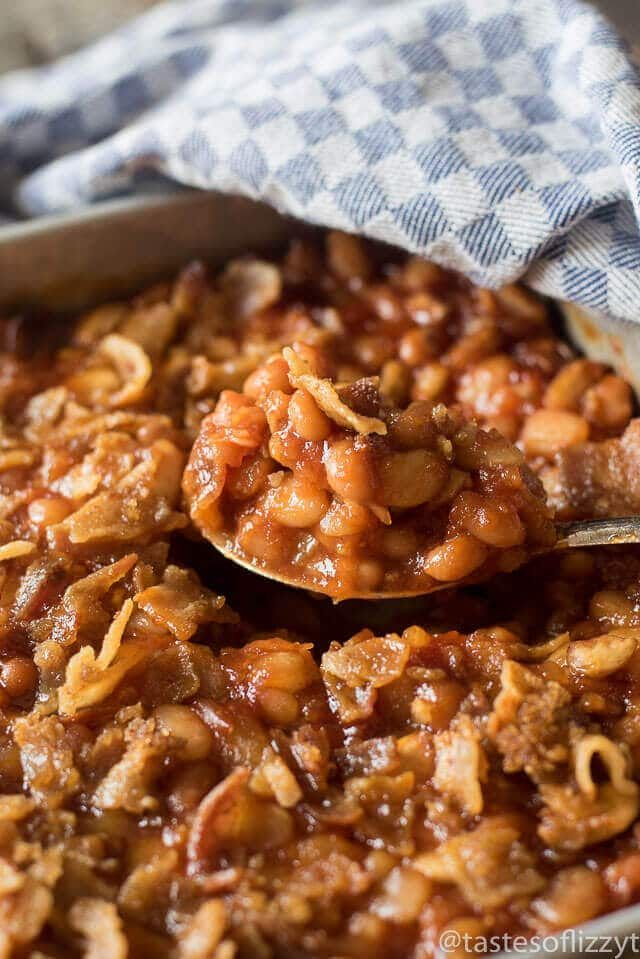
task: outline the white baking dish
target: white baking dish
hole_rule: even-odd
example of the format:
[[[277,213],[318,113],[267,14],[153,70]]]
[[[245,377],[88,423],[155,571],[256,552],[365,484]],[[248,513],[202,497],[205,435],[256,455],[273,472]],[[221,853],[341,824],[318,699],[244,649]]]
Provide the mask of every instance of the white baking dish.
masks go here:
[[[142,285],[171,273],[195,257],[214,263],[246,251],[265,252],[282,246],[288,237],[309,229],[268,207],[242,198],[188,191],[164,198],[147,198],[106,203],[72,215],[48,218],[0,230],[0,308],[44,307],[58,311],[72,310],[139,289]],[[613,365],[635,384],[640,396],[640,327],[585,312],[570,304],[561,304],[569,334],[586,354]],[[621,959],[620,941],[640,932],[640,903],[600,918],[555,940],[546,936],[542,948],[534,951],[524,948],[510,955],[530,958],[543,954],[577,956],[592,952]],[[632,949],[629,941],[623,955],[640,953],[640,936]]]

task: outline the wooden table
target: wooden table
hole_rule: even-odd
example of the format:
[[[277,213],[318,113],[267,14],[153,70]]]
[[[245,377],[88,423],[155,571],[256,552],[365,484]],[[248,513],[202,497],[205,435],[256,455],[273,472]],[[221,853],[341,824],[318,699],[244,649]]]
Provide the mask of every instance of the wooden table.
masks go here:
[[[46,62],[78,48],[153,5],[158,0],[0,0],[0,72],[19,67]]]

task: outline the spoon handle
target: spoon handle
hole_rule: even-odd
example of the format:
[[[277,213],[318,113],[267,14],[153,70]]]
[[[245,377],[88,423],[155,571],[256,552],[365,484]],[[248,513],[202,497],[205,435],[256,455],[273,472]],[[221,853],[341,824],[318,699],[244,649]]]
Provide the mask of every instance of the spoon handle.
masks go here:
[[[554,549],[635,543],[640,543],[640,515],[563,523],[556,524],[558,537]]]

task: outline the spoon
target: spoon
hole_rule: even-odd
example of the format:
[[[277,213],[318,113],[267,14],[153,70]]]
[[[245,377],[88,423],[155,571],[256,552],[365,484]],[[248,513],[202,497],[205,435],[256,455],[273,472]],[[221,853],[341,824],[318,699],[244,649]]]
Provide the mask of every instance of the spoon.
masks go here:
[[[573,548],[630,544],[640,544],[640,516],[631,516],[560,523],[556,524],[557,539],[551,547],[531,551],[530,558],[537,557],[546,553]],[[284,585],[320,594],[328,590],[314,589],[307,584],[301,583],[294,578],[265,569],[255,565],[234,550],[231,539],[223,533],[206,537],[224,557],[253,573]],[[394,592],[386,591],[355,592],[343,597],[333,597],[335,603],[347,599],[370,600],[387,600],[412,598],[463,585],[482,581],[482,576],[476,578],[472,576],[456,582],[435,582],[427,588]]]

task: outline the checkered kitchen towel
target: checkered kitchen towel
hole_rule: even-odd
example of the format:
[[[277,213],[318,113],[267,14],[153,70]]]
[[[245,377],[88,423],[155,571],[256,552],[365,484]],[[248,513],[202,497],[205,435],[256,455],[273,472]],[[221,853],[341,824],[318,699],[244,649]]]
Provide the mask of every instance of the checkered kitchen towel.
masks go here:
[[[462,270],[481,284],[496,285],[525,273],[538,289],[628,318],[640,319],[640,76],[627,49],[606,20],[580,0],[189,0],[162,5],[98,44],[53,65],[0,79],[0,192],[29,215],[55,211],[140,189],[151,175],[184,184],[259,197],[305,220],[360,232],[419,252]]]

